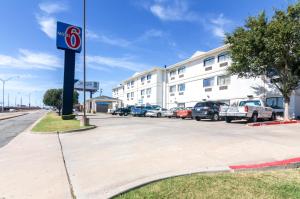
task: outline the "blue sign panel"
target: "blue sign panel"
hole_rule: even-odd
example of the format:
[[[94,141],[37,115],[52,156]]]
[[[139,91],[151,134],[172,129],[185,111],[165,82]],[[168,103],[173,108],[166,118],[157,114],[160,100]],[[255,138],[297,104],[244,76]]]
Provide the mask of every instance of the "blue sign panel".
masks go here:
[[[79,27],[72,25],[60,22],[57,22],[56,44],[58,49],[60,49],[67,50],[65,49],[73,50],[78,53],[81,51],[82,45],[82,29]]]

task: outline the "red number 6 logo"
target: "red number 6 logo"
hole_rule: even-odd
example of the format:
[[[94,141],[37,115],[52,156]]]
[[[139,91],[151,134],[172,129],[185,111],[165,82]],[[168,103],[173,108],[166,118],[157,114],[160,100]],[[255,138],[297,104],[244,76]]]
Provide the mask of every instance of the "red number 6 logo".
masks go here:
[[[80,32],[81,32],[79,28],[74,26],[69,26],[66,30],[66,35],[65,40],[68,47],[75,50],[79,48],[81,45]]]

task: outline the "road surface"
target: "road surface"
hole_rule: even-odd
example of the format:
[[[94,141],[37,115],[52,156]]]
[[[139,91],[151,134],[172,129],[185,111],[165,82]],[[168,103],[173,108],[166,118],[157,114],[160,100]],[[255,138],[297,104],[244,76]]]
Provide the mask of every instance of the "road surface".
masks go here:
[[[38,111],[36,112],[30,113],[26,115],[0,121],[0,148],[6,145],[20,133],[22,132],[38,119],[45,113],[42,111]]]

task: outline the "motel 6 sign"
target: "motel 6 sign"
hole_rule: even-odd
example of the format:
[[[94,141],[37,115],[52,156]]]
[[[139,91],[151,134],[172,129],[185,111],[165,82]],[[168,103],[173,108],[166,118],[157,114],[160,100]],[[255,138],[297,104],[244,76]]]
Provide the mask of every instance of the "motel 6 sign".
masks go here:
[[[79,27],[72,25],[60,22],[57,22],[57,34],[56,45],[58,49],[67,50],[72,50],[78,53],[80,53],[82,46],[82,29]]]
[[[57,22],[56,45],[58,49],[64,50],[65,57],[64,66],[64,75],[63,92],[62,115],[69,115],[73,113],[73,93],[74,87],[75,65],[75,54],[80,53],[82,46],[82,29],[79,27],[61,22]]]

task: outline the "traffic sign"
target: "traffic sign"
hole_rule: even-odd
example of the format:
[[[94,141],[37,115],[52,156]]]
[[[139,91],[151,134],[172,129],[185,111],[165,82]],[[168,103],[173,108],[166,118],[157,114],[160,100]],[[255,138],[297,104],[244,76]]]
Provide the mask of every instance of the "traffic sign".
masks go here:
[[[60,22],[57,22],[57,30],[56,45],[58,49],[67,50],[72,50],[78,53],[81,51],[82,45],[82,29],[79,27],[72,25]]]

